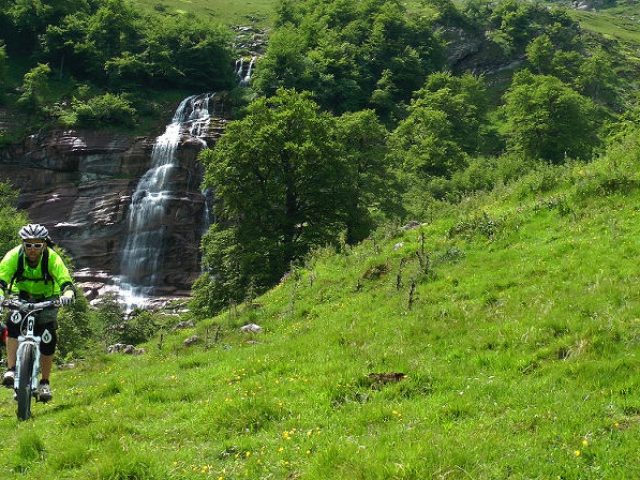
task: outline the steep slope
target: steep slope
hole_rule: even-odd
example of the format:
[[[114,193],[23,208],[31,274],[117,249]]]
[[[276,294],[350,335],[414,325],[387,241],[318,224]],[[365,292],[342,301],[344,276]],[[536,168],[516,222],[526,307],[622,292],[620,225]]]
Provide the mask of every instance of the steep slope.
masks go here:
[[[336,255],[329,249],[316,252],[307,263],[265,296],[232,308],[215,319],[199,320],[194,331],[176,331],[150,343],[142,356],[103,356],[71,370],[55,372],[55,402],[36,406],[33,421],[17,425],[9,392],[0,392],[0,435],[11,448],[0,459],[1,478],[113,479],[342,478],[636,478],[640,473],[636,452],[640,446],[640,398],[638,392],[640,320],[638,217],[640,213],[639,136],[634,136],[594,163],[555,167],[543,166],[515,183],[451,206],[439,205],[427,224],[405,231],[392,227],[355,248]],[[238,327],[253,321],[265,329],[257,334],[240,334]],[[199,342],[185,348],[183,339],[197,333]]]

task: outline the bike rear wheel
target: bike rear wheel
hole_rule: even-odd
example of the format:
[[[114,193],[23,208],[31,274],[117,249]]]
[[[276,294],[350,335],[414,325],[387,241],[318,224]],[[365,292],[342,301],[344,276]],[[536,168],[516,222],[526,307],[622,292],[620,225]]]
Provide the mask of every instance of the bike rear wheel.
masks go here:
[[[34,345],[28,343],[23,345],[20,355],[20,370],[18,374],[19,382],[19,387],[16,391],[17,401],[17,415],[20,420],[26,420],[30,418],[31,414],[32,390],[32,382],[34,355]]]

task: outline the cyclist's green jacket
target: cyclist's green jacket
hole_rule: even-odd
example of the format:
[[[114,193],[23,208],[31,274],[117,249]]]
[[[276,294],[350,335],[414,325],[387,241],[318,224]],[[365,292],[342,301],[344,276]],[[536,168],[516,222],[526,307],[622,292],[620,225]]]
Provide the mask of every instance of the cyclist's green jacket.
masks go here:
[[[73,281],[68,270],[59,254],[47,246],[48,264],[48,276],[42,270],[44,251],[40,258],[38,265],[34,268],[30,267],[25,254],[21,254],[22,246],[18,246],[7,252],[0,262],[0,286],[7,293],[17,294],[22,292],[36,298],[46,298],[57,296],[67,288],[73,288]],[[22,258],[24,269],[21,278],[13,278],[18,270],[18,261]],[[6,291],[11,285],[11,292]]]

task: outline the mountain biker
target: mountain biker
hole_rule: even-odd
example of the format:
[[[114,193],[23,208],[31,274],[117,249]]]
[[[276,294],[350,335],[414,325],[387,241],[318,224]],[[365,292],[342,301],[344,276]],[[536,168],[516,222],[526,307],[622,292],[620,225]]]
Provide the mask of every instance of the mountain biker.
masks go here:
[[[4,295],[16,294],[23,300],[32,302],[59,299],[62,305],[70,305],[75,297],[75,288],[69,272],[61,257],[49,245],[51,241],[46,228],[38,224],[30,224],[22,227],[18,233],[22,243],[8,252],[0,262],[0,304],[4,299]],[[56,333],[58,308],[48,308],[36,314],[36,323],[35,334],[43,339],[40,344],[41,362],[40,360],[41,376],[38,389],[38,396],[41,401],[49,401],[52,397],[49,381],[57,339]],[[2,385],[12,388],[14,384],[16,359],[20,324],[14,323],[7,318],[8,337],[7,342],[7,369],[3,376]]]

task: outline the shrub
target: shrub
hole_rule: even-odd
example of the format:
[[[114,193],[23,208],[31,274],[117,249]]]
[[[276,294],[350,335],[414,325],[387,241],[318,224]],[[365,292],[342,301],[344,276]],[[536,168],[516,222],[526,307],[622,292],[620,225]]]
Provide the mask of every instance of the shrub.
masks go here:
[[[88,345],[92,336],[92,330],[90,326],[89,303],[80,291],[77,295],[76,300],[71,306],[61,309],[58,316],[58,354],[59,358],[67,359],[81,355]]]
[[[20,227],[28,222],[26,215],[14,207],[17,201],[18,193],[9,183],[0,183],[0,254],[4,255],[9,250],[18,244],[18,240],[17,233]]]
[[[137,315],[133,316],[122,324],[122,328],[120,329],[118,341],[121,343],[136,345],[148,341],[157,331],[159,326],[156,322],[152,313],[148,311],[140,311]]]
[[[136,110],[124,96],[110,93],[94,97],[85,102],[75,99],[72,104],[73,118],[66,121],[73,121],[77,127],[90,127],[110,125],[131,126],[135,125],[137,112]]]
[[[121,330],[124,320],[124,313],[120,304],[118,303],[116,295],[104,295],[98,305],[96,310],[93,314],[94,327],[96,331],[101,333],[104,340],[108,343],[113,343],[117,341],[119,337],[119,331]]]
[[[49,65],[45,64],[39,64],[25,74],[23,80],[23,84],[21,88],[22,93],[18,100],[18,104],[31,111],[35,111],[42,107],[48,92],[48,78],[51,72]]]

